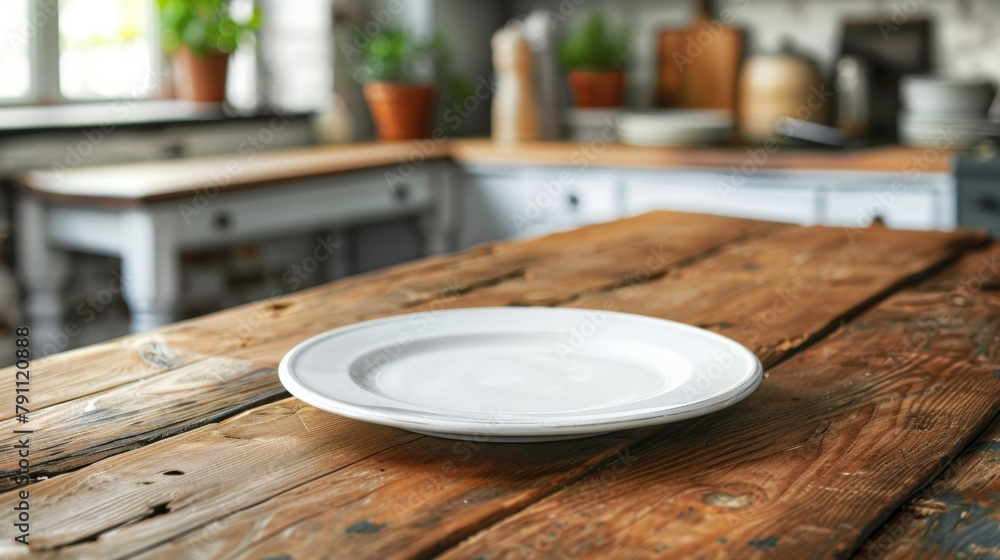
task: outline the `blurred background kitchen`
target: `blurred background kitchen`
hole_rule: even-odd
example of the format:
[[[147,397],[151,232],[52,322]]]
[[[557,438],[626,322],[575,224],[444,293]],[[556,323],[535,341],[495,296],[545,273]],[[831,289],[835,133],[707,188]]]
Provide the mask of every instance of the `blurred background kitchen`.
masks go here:
[[[300,0],[0,0],[0,332],[6,341],[17,324],[32,324],[40,353],[51,353],[256,300],[265,300],[330,280],[492,240],[537,235],[661,208],[841,227],[849,239],[870,225],[915,229],[985,228],[1000,232],[1000,105],[994,102],[1000,71],[1000,3],[989,0]],[[0,363],[12,362],[13,345],[0,340]]]

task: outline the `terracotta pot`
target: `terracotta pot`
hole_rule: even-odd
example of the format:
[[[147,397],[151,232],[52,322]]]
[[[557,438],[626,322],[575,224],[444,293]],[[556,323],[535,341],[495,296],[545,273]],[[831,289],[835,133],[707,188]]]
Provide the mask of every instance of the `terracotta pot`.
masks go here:
[[[625,72],[616,71],[599,72],[585,71],[571,71],[568,75],[568,81],[576,106],[582,108],[605,108],[620,107],[624,105]]]
[[[432,85],[411,85],[387,82],[372,82],[364,85],[364,95],[370,107],[376,126],[379,138],[383,140],[404,140],[430,137],[431,132],[432,113],[437,88]]]
[[[216,52],[208,54],[204,58],[200,58],[186,47],[182,47],[173,54],[173,66],[176,92],[179,99],[202,102],[221,102],[225,100],[226,84],[226,78],[229,54]]]

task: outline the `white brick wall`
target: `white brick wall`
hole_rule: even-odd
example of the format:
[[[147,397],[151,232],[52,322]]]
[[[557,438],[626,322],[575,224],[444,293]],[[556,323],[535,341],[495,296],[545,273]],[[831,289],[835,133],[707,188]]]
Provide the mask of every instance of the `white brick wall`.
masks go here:
[[[894,13],[908,13],[934,20],[935,59],[940,70],[948,73],[964,75],[985,75],[1000,81],[1000,2],[993,0],[714,0],[716,14],[727,7],[737,13],[735,24],[749,31],[749,53],[772,52],[778,49],[783,38],[790,38],[799,49],[813,54],[826,70],[838,54],[841,24],[844,19],[874,19],[891,17]],[[600,7],[631,25],[635,59],[630,75],[630,103],[646,107],[651,101],[654,79],[655,51],[655,33],[662,28],[687,26],[693,17],[695,0],[514,0],[516,11],[521,14],[538,7],[550,9],[558,14],[560,5],[579,4],[581,12],[592,7]]]

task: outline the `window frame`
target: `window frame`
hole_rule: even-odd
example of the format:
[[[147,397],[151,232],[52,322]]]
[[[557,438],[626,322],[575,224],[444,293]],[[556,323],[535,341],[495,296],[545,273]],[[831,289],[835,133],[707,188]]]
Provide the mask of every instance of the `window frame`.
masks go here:
[[[162,99],[166,85],[162,79],[144,96],[133,98],[129,95],[114,97],[69,98],[62,94],[60,81],[59,0],[28,0],[28,22],[26,26],[30,72],[28,93],[24,96],[0,98],[0,107],[103,103],[126,100]],[[154,0],[144,0],[149,7],[148,15],[150,70],[153,76],[164,76],[165,62],[162,54],[157,11]],[[34,21],[44,18],[44,23],[30,32]]]

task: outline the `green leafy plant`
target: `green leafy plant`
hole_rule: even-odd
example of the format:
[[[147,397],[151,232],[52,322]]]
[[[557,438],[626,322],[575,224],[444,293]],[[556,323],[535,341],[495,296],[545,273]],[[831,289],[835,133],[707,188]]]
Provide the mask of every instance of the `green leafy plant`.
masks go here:
[[[412,39],[400,28],[387,28],[376,35],[367,39],[363,36],[363,32],[360,28],[356,31],[359,35],[355,40],[355,44],[364,45],[360,51],[361,59],[356,78],[362,82],[379,81],[401,83],[416,83],[418,70],[421,65],[438,64],[438,59],[443,58],[443,47],[440,35],[436,35],[432,40],[423,42]]]
[[[443,35],[439,32],[435,33],[430,40],[420,41],[411,38],[402,28],[387,28],[366,41],[363,31],[359,28],[355,40],[355,45],[365,45],[359,50],[361,56],[355,77],[362,83],[379,81],[407,84],[415,84],[420,82],[420,69],[428,69],[433,71],[434,80],[438,86],[440,104],[446,107],[461,101],[473,92],[472,84],[465,78],[451,71],[450,49]]]
[[[593,11],[582,22],[575,26],[571,33],[562,44],[559,52],[562,65],[568,70],[591,71],[624,71],[628,61],[628,31],[624,28],[616,31],[607,26],[607,16],[599,11]]]
[[[230,8],[231,0],[156,0],[159,11],[163,46],[169,53],[186,46],[196,55],[201,58],[215,52],[228,53],[235,51],[246,32],[255,30],[260,25],[260,11],[255,7],[248,21],[237,21],[231,15]]]

